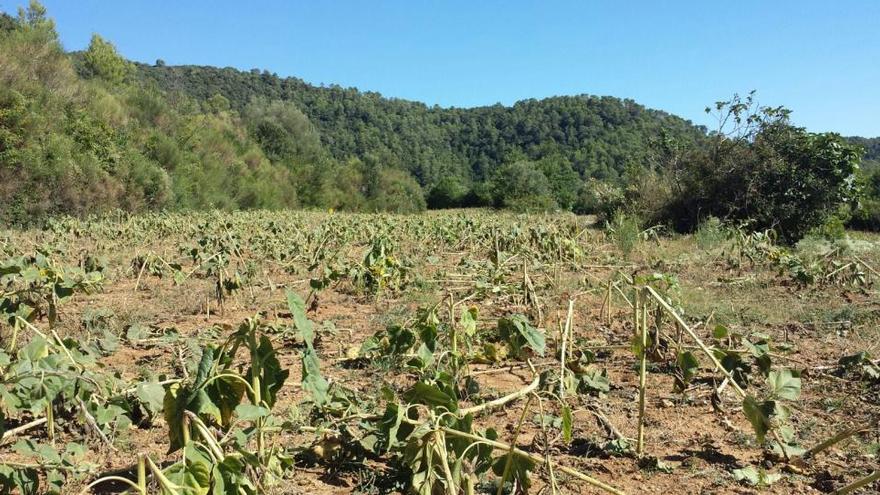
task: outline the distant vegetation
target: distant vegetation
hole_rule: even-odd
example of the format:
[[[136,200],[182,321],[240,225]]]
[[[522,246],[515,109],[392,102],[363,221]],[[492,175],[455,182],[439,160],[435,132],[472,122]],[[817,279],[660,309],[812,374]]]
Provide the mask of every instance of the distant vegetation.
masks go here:
[[[871,138],[849,137],[849,141],[863,148],[865,152],[859,177],[859,182],[862,189],[861,201],[855,210],[850,223],[853,227],[872,230],[880,230],[880,137]]]
[[[616,213],[639,217],[639,221],[690,231],[708,217],[777,230],[790,241],[830,222],[852,221],[858,227],[880,228],[880,175],[873,161],[857,173],[858,145],[867,149],[867,160],[877,160],[880,140],[812,134],[789,124],[787,110],[752,107],[751,99],[736,98],[713,109],[728,120],[711,132],[670,114],[646,108],[630,100],[582,95],[522,101],[510,107],[499,105],[466,109],[433,107],[349,88],[315,86],[295,78],[281,78],[266,71],[190,66],[143,65],[124,60],[110,43],[96,34],[85,52],[65,53],[44,7],[35,2],[16,17],[2,15],[0,26],[0,219],[23,224],[54,213],[82,214],[112,210],[188,209],[311,208],[409,212],[432,208],[487,206],[526,211],[564,210],[610,216]]]

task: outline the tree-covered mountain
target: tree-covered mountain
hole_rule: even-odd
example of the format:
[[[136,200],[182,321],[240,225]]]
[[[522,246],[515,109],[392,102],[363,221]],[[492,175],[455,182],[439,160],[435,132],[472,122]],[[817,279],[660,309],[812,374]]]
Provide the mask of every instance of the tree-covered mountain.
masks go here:
[[[864,150],[864,158],[865,162],[873,162],[867,165],[877,166],[880,162],[880,137],[869,138],[854,136],[846,138],[848,141],[854,144],[861,146]]]
[[[548,157],[559,157],[582,177],[617,181],[629,166],[644,165],[650,161],[652,142],[671,137],[692,142],[705,133],[687,121],[661,111],[648,109],[631,100],[583,95],[521,101],[511,106],[497,105],[467,109],[430,107],[418,102],[383,97],[377,93],[336,86],[318,87],[293,77],[283,78],[265,71],[195,66],[166,66],[160,62],[152,66],[138,64],[138,72],[145,81],[154,82],[161,90],[181,92],[202,101],[219,94],[228,99],[233,108],[243,112],[254,99],[282,100],[294,103],[318,130],[323,144],[335,159],[379,159],[382,164],[409,171],[427,191],[450,175],[469,181],[485,181],[500,164],[520,160],[538,160]]]

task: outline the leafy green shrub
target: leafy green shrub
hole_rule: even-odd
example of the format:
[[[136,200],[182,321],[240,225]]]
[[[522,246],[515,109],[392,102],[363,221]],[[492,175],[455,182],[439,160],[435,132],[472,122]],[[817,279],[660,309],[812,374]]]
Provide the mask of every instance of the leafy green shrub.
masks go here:
[[[383,168],[378,171],[376,183],[368,201],[369,209],[376,211],[386,211],[398,213],[416,213],[426,210],[426,201],[419,185],[410,175],[400,170]]]
[[[490,189],[495,206],[510,208],[516,211],[543,211],[557,208],[558,206],[553,196],[550,182],[543,173],[535,168],[533,163],[521,160],[503,165],[497,169],[490,181]]]
[[[594,179],[590,179],[581,187],[575,204],[573,209],[576,214],[594,214],[599,216],[603,220],[609,220],[614,217],[614,213],[621,209],[625,203],[623,191],[618,187],[612,184]]]
[[[699,248],[704,250],[708,250],[718,245],[728,238],[728,234],[727,230],[721,221],[716,217],[710,217],[702,222],[694,234],[694,238]]]
[[[863,199],[860,203],[858,207],[854,212],[850,224],[852,227],[875,231],[880,231],[880,198],[872,198],[868,199]]]
[[[607,229],[615,244],[624,256],[629,257],[632,252],[637,245],[640,239],[642,231],[642,222],[638,217],[621,212],[617,212],[612,219],[607,225]]]
[[[439,182],[432,187],[427,198],[427,204],[429,208],[436,209],[459,207],[466,205],[470,191],[464,180],[456,176],[449,175],[441,178]]]
[[[855,176],[860,158],[859,149],[834,133],[816,134],[790,124],[788,117],[791,112],[783,108],[756,107],[751,94],[745,98],[735,97],[729,101],[717,103],[715,109],[723,122],[728,122],[734,129],[722,127],[712,135],[708,146],[690,153],[673,164],[671,172],[680,190],[661,214],[677,229],[683,231],[692,231],[699,225],[700,220],[710,215],[726,221],[743,221],[753,230],[775,229],[783,242],[793,243],[824,222],[842,206],[854,200],[856,191]]]
[[[858,204],[853,208],[852,217],[850,218],[849,225],[856,228],[875,231],[880,231],[880,166],[876,166],[876,162],[869,162],[873,167],[869,166],[865,167],[862,171],[860,179],[862,190],[862,196]]]

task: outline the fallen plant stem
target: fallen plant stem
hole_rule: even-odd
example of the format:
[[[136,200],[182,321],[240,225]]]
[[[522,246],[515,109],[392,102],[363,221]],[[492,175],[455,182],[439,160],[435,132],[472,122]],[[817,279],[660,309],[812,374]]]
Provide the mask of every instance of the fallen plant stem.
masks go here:
[[[78,398],[78,404],[86,423],[93,432],[113,451],[117,450],[112,443],[99,427],[94,417],[88,412],[87,407],[83,400]]]
[[[809,458],[860,432],[867,430],[871,428],[871,423],[864,423],[864,424],[846,429],[823,441],[806,451],[802,457],[805,459]]]
[[[832,495],[845,495],[867,486],[876,481],[880,480],[880,470],[875,470],[869,475],[839,489],[835,491]]]
[[[440,427],[447,435],[466,439],[477,442],[481,442],[496,449],[508,451],[517,456],[528,459],[539,464],[544,464],[547,460],[540,456],[523,451],[515,447],[499,441],[490,440],[480,436],[456,430],[446,427]],[[585,482],[606,492],[616,495],[625,495],[625,492],[617,489],[601,481],[574,469],[559,464],[554,462],[556,469]]]
[[[529,394],[538,388],[540,381],[540,376],[536,375],[532,382],[524,388],[500,398],[467,408],[461,409],[458,411],[458,415],[462,417],[468,414],[473,414],[475,415],[490,409],[502,406],[517,399]]]
[[[42,417],[22,425],[5,431],[0,438],[0,446],[4,443],[9,439],[15,436],[28,430],[46,423],[48,418]]]
[[[502,476],[495,495],[502,495],[504,488],[504,486],[510,474],[510,469],[512,465],[513,457],[513,453],[512,451],[517,442],[526,416],[532,403],[533,395],[529,395],[528,399],[519,419],[512,438],[510,450],[508,452]]]

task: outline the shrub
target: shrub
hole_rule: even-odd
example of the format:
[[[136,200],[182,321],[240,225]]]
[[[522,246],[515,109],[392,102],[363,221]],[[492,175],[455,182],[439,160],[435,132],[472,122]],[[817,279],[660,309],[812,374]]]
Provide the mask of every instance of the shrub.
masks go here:
[[[702,222],[694,234],[694,238],[699,248],[704,250],[708,250],[723,242],[728,236],[727,230],[721,221],[716,217],[710,217]]]
[[[618,211],[607,225],[606,229],[611,236],[615,244],[624,256],[628,258],[639,242],[642,231],[642,220],[635,215],[631,215]]]
[[[428,207],[434,209],[450,208],[463,206],[466,204],[470,190],[463,179],[453,175],[448,175],[440,179],[437,184],[432,187],[428,195],[427,202]]]
[[[625,203],[625,199],[623,191],[618,187],[612,184],[602,181],[594,179],[589,179],[581,188],[579,192],[578,197],[573,209],[576,214],[594,214],[599,216],[600,220],[609,221],[614,215],[614,213],[621,209]]]
[[[554,209],[558,206],[552,194],[550,182],[544,174],[536,168],[534,163],[526,161],[517,161],[502,165],[495,172],[490,181],[490,187],[495,206],[509,208],[519,211],[540,211]]]
[[[704,217],[715,216],[726,221],[746,222],[749,228],[757,230],[774,229],[783,242],[792,243],[806,235],[810,230],[820,226],[843,205],[853,201],[856,192],[855,177],[860,157],[859,149],[834,133],[815,134],[791,125],[788,119],[789,111],[783,108],[755,107],[750,94],[745,100],[737,97],[727,102],[720,102],[715,106],[723,121],[737,124],[734,130],[722,128],[712,135],[708,146],[690,153],[672,168],[672,181],[678,188],[672,201],[661,213],[679,231],[693,231]]]
[[[378,172],[375,188],[369,200],[369,208],[375,211],[386,211],[398,213],[412,213],[424,211],[426,207],[426,202],[420,186],[409,174],[401,170],[386,168],[381,168]]]

